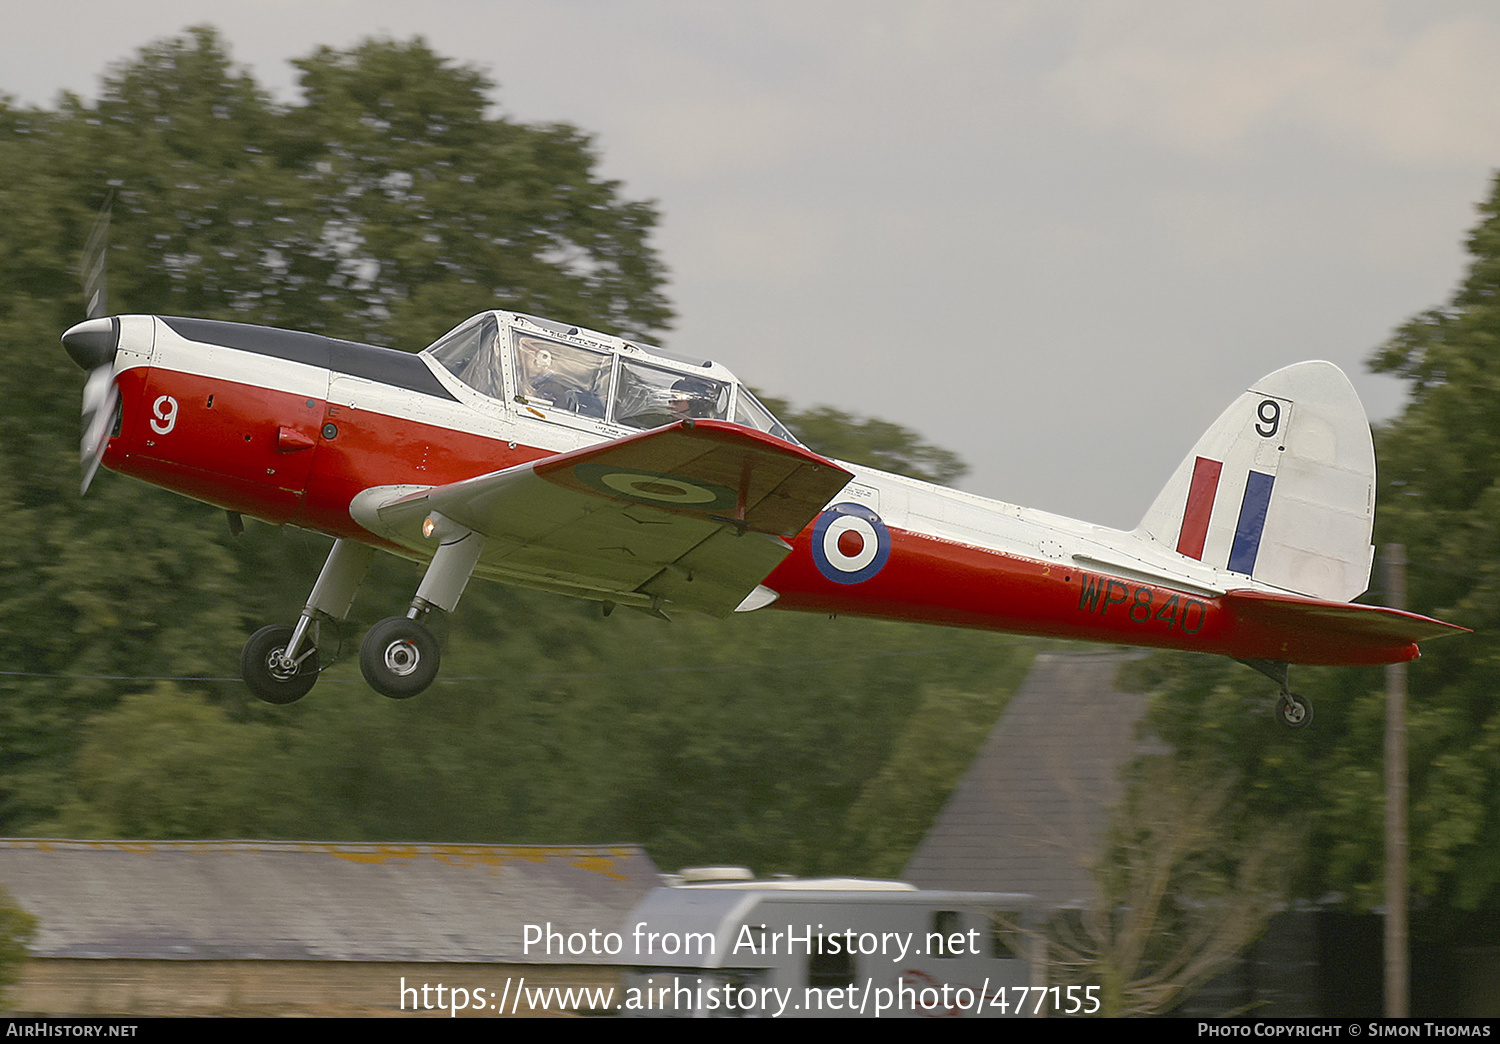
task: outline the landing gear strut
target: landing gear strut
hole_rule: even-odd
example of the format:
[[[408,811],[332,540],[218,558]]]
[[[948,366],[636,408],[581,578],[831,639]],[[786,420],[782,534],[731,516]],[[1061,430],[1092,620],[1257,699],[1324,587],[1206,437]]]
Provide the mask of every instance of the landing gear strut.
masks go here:
[[[485,538],[433,511],[424,525],[425,535],[438,537],[439,545],[405,617],[390,617],[371,627],[360,647],[360,666],[365,679],[379,693],[393,699],[407,699],[422,693],[436,677],[440,666],[440,644],[423,622],[429,618],[438,621],[455,608],[483,549]]]
[[[423,536],[435,537],[440,543],[405,616],[387,618],[370,629],[360,646],[360,667],[369,685],[391,699],[407,699],[422,693],[436,678],[440,664],[440,644],[425,622],[441,623],[455,607],[484,549],[484,537],[434,511],[423,524]],[[336,541],[295,627],[273,626],[260,629],[247,643],[242,654],[242,675],[254,695],[272,704],[288,704],[304,696],[315,683],[319,669],[317,647],[321,622],[345,620],[375,550],[370,546],[343,539]]]
[[[254,695],[266,702],[279,705],[292,703],[304,696],[316,682],[320,666],[317,646],[322,622],[345,619],[373,554],[373,548],[346,540],[337,540],[294,628],[275,625],[262,628],[251,637],[242,651],[241,664],[242,676]]]
[[[1313,710],[1311,702],[1299,694],[1289,691],[1289,666],[1286,662],[1266,660],[1239,659],[1239,662],[1276,681],[1280,688],[1275,705],[1275,718],[1288,728],[1299,729],[1306,727],[1313,720]]]

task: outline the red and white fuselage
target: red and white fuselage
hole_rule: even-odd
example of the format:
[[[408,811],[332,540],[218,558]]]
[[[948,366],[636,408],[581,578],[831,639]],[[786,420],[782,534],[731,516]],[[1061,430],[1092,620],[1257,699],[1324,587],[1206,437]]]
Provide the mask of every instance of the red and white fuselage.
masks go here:
[[[1112,530],[853,465],[830,462],[784,440],[791,437],[723,366],[680,360],[615,337],[497,311],[471,320],[418,355],[303,334],[204,320],[132,315],[80,325],[114,324],[113,374],[120,401],[117,425],[103,449],[104,466],[239,514],[299,526],[420,560],[431,557],[400,505],[429,499],[488,540],[472,569],[483,576],[656,611],[679,604],[714,612],[770,606],[1123,644],[1197,650],[1248,660],[1306,664],[1374,664],[1417,656],[1416,641],[1454,628],[1409,614],[1348,604],[1368,579],[1374,460],[1343,444],[1369,438],[1361,409],[1354,420],[1329,364],[1303,364],[1267,378],[1220,419],[1134,532]],[[714,552],[656,561],[631,542],[654,514],[717,526],[736,537],[752,530],[765,546],[739,564],[733,539]],[[587,500],[541,504],[535,492],[556,485],[615,502],[616,514],[553,544],[537,534],[592,508]],[[658,574],[706,575],[722,559],[728,571],[717,594],[679,598]],[[738,457],[740,472],[695,470],[685,438]],[[782,462],[800,478],[752,493],[769,462]],[[802,516],[789,509],[763,525],[756,518],[811,496]],[[680,428],[671,454],[667,437],[647,433]],[[510,471],[531,487],[493,477]],[[616,556],[608,533],[621,532]]]

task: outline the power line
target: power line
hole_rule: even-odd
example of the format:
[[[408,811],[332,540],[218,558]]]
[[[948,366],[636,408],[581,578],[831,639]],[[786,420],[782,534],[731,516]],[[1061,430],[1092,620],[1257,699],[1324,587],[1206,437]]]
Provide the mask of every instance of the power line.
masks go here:
[[[676,666],[623,671],[616,669],[589,671],[528,673],[525,678],[537,680],[551,680],[689,673],[707,673],[754,670],[785,670],[803,667],[955,653],[966,651],[956,647],[916,650],[877,652],[856,656],[832,657],[773,663],[747,663],[720,665]],[[152,682],[164,681],[214,683],[242,683],[240,676],[134,675],[15,671],[0,670],[0,677],[36,678],[41,679]],[[440,676],[438,683],[514,681],[515,675]],[[1028,644],[1026,639],[999,639],[995,644],[1004,645]],[[328,683],[350,683],[360,681],[356,678],[328,678]]]

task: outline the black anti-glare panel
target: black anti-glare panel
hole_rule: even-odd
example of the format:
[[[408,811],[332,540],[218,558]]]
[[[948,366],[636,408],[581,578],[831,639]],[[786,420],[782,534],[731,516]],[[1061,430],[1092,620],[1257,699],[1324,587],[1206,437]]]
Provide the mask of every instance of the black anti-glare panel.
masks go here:
[[[173,317],[160,317],[165,324],[187,340],[217,345],[307,364],[440,398],[458,401],[437,379],[418,356],[405,352],[307,333],[253,325],[213,320]]]

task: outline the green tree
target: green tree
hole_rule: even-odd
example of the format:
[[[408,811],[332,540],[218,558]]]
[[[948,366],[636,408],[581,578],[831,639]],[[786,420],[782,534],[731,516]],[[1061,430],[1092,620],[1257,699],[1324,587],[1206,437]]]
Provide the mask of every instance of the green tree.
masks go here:
[[[280,107],[232,60],[215,30],[199,26],[183,36],[153,44],[106,75],[95,107],[70,98],[42,143],[66,154],[60,171],[78,202],[96,208],[111,185],[117,196],[110,262],[116,309],[241,319],[416,349],[471,313],[500,304],[537,310],[609,331],[642,338],[664,328],[672,315],[662,293],[664,270],[647,241],[657,218],[652,204],[621,199],[618,183],[598,178],[591,139],[568,124],[531,125],[489,115],[493,84],[476,70],[439,57],[422,41],[368,40],[345,52],[324,48],[297,62],[302,103]]]
[[[359,320],[376,335],[388,331],[393,343],[420,346],[460,318],[504,301],[624,336],[646,338],[665,327],[671,314],[661,290],[664,272],[646,241],[657,219],[651,204],[621,200],[618,182],[599,180],[591,140],[569,124],[529,125],[487,117],[494,84],[476,70],[444,60],[419,39],[408,43],[371,39],[344,53],[324,47],[297,63],[306,104],[288,114],[297,171],[312,182],[319,225],[305,251],[324,256],[336,266],[329,281],[352,293],[361,305]]]
[[[171,683],[159,683],[148,691],[127,695],[117,707],[90,720],[74,763],[75,797],[67,802],[59,818],[42,826],[43,832],[63,836],[134,838],[258,837],[281,835],[287,819],[292,777],[276,729],[266,724],[234,722],[223,709]]]
[[[1408,548],[1411,608],[1474,628],[1475,634],[1432,644],[1413,668],[1411,738],[1413,827],[1425,827],[1430,868],[1412,878],[1425,894],[1464,909],[1500,906],[1500,691],[1491,665],[1500,654],[1500,182],[1498,178],[1467,243],[1473,261],[1448,305],[1412,318],[1372,359],[1373,368],[1405,378],[1411,391],[1403,412],[1378,436],[1383,490],[1376,540],[1403,542]]]
[[[246,71],[236,69],[215,31],[201,26],[185,36],[147,45],[135,59],[115,65],[102,80],[99,101],[92,107],[76,98],[66,98],[52,139],[39,144],[62,154],[71,197],[84,211],[74,221],[85,229],[84,216],[115,191],[108,259],[112,310],[232,318],[278,313],[274,303],[290,289],[281,259],[289,255],[288,229],[308,222],[307,193],[284,160],[282,112]]]
[[[301,833],[312,836],[531,842],[639,840],[664,867],[733,861],[767,872],[866,872],[867,856],[842,840],[849,809],[893,756],[905,726],[931,685],[954,691],[1003,691],[1031,652],[990,635],[853,619],[830,622],[767,610],[725,621],[684,614],[669,622],[621,610],[603,620],[594,606],[494,585],[472,587],[456,622],[442,680],[418,701],[397,703],[372,697],[355,672],[337,667],[309,699],[285,712],[297,723],[290,750],[306,791],[295,801]]]
[[[823,455],[938,484],[950,484],[963,476],[969,469],[959,456],[951,451],[927,442],[919,433],[895,423],[877,418],[859,416],[828,406],[818,406],[803,410],[794,409],[788,401],[761,395],[764,402],[806,446]]]
[[[846,824],[849,848],[860,855],[865,872],[884,877],[898,877],[956,785],[972,763],[1031,662],[1030,645],[1022,646],[1007,666],[1011,668],[993,678],[987,688],[973,693],[929,686],[895,742],[886,763],[868,780],[850,809]]]

